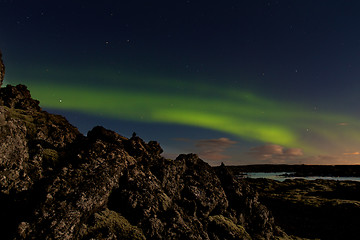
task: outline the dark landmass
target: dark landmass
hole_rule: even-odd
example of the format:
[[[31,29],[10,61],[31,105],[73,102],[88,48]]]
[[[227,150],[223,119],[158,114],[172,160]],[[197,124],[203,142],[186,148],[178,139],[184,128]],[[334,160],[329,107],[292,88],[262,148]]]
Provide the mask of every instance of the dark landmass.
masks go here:
[[[275,223],[281,227],[289,234],[307,238],[331,239],[335,240],[344,239],[359,239],[360,233],[360,217],[360,182],[350,181],[320,180],[306,180],[302,179],[286,180],[283,182],[267,179],[254,179],[248,178],[243,180],[258,191],[260,201],[266,205],[271,211],[275,218]]]
[[[227,166],[230,172],[235,175],[242,175],[242,173],[251,172],[293,172],[293,174],[287,176],[302,177],[312,176],[335,177],[360,177],[360,165],[292,165],[278,164],[280,165],[274,164],[264,164],[262,165],[255,165],[233,166]]]

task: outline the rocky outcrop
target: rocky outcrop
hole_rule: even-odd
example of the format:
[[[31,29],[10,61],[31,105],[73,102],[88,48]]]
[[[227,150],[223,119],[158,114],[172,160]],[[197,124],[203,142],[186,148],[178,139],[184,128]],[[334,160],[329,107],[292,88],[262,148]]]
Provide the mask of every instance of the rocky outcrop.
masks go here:
[[[4,224],[0,228],[4,239],[170,239],[291,239],[276,226],[270,212],[258,200],[258,195],[246,183],[236,180],[223,166],[215,170],[194,154],[182,155],[172,161],[161,156],[162,150],[159,144],[153,141],[146,143],[135,135],[129,139],[102,127],[95,127],[85,137],[62,117],[42,111],[37,100],[33,100],[25,85],[4,87],[0,89],[0,202],[1,220]]]
[[[5,74],[5,66],[2,59],[2,53],[0,49],[0,88],[2,85]]]
[[[278,235],[283,235],[282,231],[274,224],[274,220],[272,216],[266,207],[260,203],[258,197],[258,193],[252,188],[244,181],[237,181],[224,165],[220,165],[222,166],[216,168],[216,172],[220,179],[224,190],[226,194],[231,209],[234,210],[235,218],[239,220],[240,225],[244,226],[251,235],[256,238],[262,238],[269,239],[273,236],[274,232]]]
[[[53,115],[41,110],[37,101],[32,99],[30,93],[24,85],[19,85],[15,87],[9,86],[0,89],[0,122],[0,170],[2,178],[0,182],[1,187],[0,191],[4,193],[15,192],[20,192],[28,190],[34,183],[53,171],[58,162],[60,155],[65,153],[65,147],[75,140],[80,134],[76,128],[71,125],[61,116]]]
[[[37,205],[40,198],[43,184],[48,181],[62,164],[61,157],[66,152],[65,147],[75,140],[80,134],[77,129],[68,123],[63,117],[50,114],[41,110],[37,101],[32,99],[30,93],[25,86],[19,85],[15,87],[9,86],[0,89],[0,202],[0,210],[3,224],[0,225],[0,232],[11,234],[21,217],[26,217],[32,214],[33,208]]]
[[[76,152],[71,151],[77,155],[67,156],[69,163],[63,167],[45,189],[46,194],[45,198],[41,204],[41,208],[36,209],[34,213],[34,220],[21,224],[26,226],[22,231],[29,234],[23,234],[22,238],[43,239],[75,239],[78,235],[84,220],[89,218],[91,215],[104,208],[111,193],[115,189],[119,187],[119,180],[128,166],[134,164],[135,160],[126,154],[124,150],[118,147],[118,142],[109,142],[99,139],[88,138],[76,144]]]

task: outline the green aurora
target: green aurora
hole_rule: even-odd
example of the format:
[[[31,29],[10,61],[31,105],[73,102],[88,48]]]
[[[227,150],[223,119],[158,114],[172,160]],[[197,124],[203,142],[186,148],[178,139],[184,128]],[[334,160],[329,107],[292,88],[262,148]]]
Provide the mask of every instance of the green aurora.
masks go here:
[[[349,142],[359,141],[358,133],[360,129],[360,125],[355,118],[339,114],[323,113],[289,102],[279,102],[263,98],[247,91],[239,91],[225,85],[223,86],[194,82],[184,81],[173,79],[113,74],[113,75],[91,70],[86,73],[77,73],[79,78],[73,83],[66,82],[60,85],[58,81],[49,81],[49,76],[43,75],[37,80],[22,78],[29,87],[34,97],[40,100],[42,107],[63,110],[70,110],[113,118],[142,122],[149,122],[179,124],[204,128],[231,134],[247,141],[256,141],[264,143],[278,144],[289,148],[293,147],[302,148],[305,152],[313,154],[326,151],[328,147],[337,146],[346,147]],[[101,75],[107,77],[102,77],[102,84],[92,79],[100,79]],[[59,74],[58,79],[66,76]],[[90,79],[86,81],[80,79]]]

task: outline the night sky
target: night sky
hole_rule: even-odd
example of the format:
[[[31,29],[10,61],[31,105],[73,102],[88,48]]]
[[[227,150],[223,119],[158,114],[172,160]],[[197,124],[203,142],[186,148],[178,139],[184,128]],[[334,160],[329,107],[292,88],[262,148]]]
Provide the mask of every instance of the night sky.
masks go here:
[[[158,140],[163,147],[165,157],[174,158],[181,153],[194,152],[213,166],[223,162],[230,165],[264,163],[313,164],[360,164],[360,80],[360,1],[328,1],[288,0],[279,1],[233,0],[216,1],[208,0],[142,1],[38,1],[0,0],[0,47],[6,67],[5,84],[26,84],[45,110],[63,115],[85,135],[94,125],[102,125],[130,138],[133,131],[145,140]]]

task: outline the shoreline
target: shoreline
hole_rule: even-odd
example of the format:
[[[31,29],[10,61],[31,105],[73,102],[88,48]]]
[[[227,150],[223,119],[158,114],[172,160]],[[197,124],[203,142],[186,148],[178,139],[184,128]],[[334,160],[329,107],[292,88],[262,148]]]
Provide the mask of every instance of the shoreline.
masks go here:
[[[315,176],[322,177],[360,177],[360,165],[300,165],[268,164],[261,164],[257,165],[252,165],[230,166],[226,166],[229,171],[234,175],[240,175],[244,173],[253,172],[275,173],[278,172],[293,173],[290,177],[311,177]],[[214,167],[215,169],[218,167]]]

